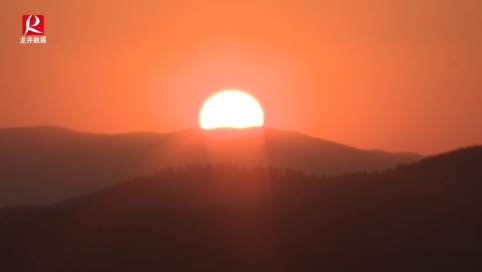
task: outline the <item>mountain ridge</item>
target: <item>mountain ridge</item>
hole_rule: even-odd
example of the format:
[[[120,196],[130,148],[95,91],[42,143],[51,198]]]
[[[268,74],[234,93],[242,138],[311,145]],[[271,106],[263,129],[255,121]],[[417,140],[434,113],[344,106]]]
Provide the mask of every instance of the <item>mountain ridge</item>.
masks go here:
[[[40,126],[38,127],[27,127],[0,129],[0,165],[4,165],[0,170],[0,206],[15,205],[46,204],[96,190],[133,177],[147,175],[168,167],[177,167],[189,164],[226,161],[250,165],[269,165],[277,167],[298,169],[306,172],[329,175],[360,171],[380,171],[400,164],[419,160],[423,156],[416,154],[395,154],[381,151],[367,151],[291,131],[285,131],[269,128],[262,128],[251,130],[227,130],[228,137],[222,139],[210,136],[223,132],[215,130],[206,132],[199,129],[186,129],[170,133],[140,132],[120,134],[99,134],[77,131],[55,126]],[[245,132],[247,137],[237,137]]]

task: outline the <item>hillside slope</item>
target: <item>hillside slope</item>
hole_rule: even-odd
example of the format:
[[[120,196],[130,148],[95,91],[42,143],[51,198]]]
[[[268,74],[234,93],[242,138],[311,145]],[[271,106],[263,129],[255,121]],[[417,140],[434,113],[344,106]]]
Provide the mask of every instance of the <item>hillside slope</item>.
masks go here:
[[[427,158],[421,161],[377,174],[369,173],[348,174],[335,177],[318,177],[281,169],[258,167],[248,169],[232,164],[198,165],[174,171],[166,170],[151,176],[137,178],[111,186],[102,190],[45,207],[24,207],[0,210],[0,232],[3,236],[0,253],[4,260],[0,265],[2,271],[296,271],[477,271],[481,270],[482,236],[479,229],[482,224],[482,147],[473,147]]]

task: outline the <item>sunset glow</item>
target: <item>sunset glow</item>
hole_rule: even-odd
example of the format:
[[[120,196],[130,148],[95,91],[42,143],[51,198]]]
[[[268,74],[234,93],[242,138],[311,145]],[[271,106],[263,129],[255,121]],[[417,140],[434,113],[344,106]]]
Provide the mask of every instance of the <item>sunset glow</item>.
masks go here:
[[[242,92],[233,90],[227,90],[219,93],[211,97],[205,102],[201,110],[199,119],[201,128],[205,129],[209,129],[227,127],[234,128],[257,127],[262,126],[264,117],[262,109],[258,102],[252,97]]]

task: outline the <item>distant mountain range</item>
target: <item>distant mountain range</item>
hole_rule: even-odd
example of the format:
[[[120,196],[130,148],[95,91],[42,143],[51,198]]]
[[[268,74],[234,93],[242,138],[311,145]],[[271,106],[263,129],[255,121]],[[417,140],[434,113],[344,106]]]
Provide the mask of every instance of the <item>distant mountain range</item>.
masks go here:
[[[190,166],[175,171],[167,169],[153,175],[136,178],[110,186],[101,190],[44,207],[38,206],[0,208],[0,231],[2,238],[0,245],[0,271],[281,271],[481,271],[482,239],[480,228],[482,221],[482,146],[475,146],[427,158],[378,173],[354,173],[335,176],[314,176],[297,171],[267,167],[241,167],[232,163]]]
[[[182,167],[189,164],[225,162],[237,163],[243,165],[269,165],[281,168],[291,168],[310,173],[329,175],[361,171],[376,171],[419,160],[423,157],[413,153],[391,153],[374,150],[362,150],[295,132],[264,128],[237,130],[218,130],[206,131],[190,129],[165,134],[146,132],[119,134],[98,134],[79,132],[59,127],[46,127],[0,128],[0,206],[15,205],[46,204],[100,189],[136,176],[147,175],[169,167]]]

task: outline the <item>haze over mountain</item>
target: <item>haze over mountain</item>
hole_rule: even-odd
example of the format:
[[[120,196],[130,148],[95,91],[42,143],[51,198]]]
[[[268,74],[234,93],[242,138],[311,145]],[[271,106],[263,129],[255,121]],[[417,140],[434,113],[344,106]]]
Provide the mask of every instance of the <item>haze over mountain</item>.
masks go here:
[[[246,169],[233,164],[197,165],[174,171],[164,170],[152,176],[136,178],[95,192],[46,207],[35,207],[0,209],[0,232],[4,236],[0,245],[1,271],[265,271],[477,271],[481,270],[482,238],[480,228],[482,221],[482,145],[427,158],[421,161],[378,173],[359,173],[330,177],[320,177],[275,168],[257,167]]]
[[[362,150],[294,132],[267,128],[235,130],[216,130],[207,132],[200,130],[190,129],[164,134],[145,132],[122,134],[98,134],[79,132],[59,127],[24,127],[0,129],[0,206],[13,205],[44,204],[50,203],[102,188],[139,175],[147,175],[171,166],[176,167],[200,163],[232,162],[247,165],[268,165],[283,168],[292,168],[311,173],[330,175],[360,171],[375,171],[389,168],[401,163],[406,163],[418,160],[423,156],[412,153],[390,153],[374,150]]]

